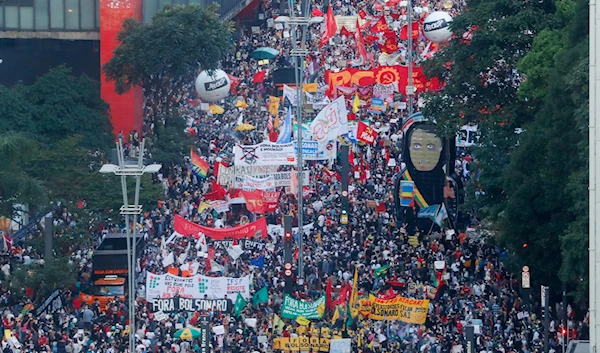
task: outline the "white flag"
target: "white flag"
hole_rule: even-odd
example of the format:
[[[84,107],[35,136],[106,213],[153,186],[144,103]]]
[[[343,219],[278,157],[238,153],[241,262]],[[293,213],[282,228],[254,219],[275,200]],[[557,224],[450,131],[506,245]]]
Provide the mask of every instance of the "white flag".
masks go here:
[[[230,246],[227,250],[228,254],[235,260],[238,258],[242,255],[244,251],[241,247],[240,245],[232,245],[234,246]]]
[[[225,268],[221,265],[216,262],[217,261],[211,260],[210,261],[211,270],[208,272],[220,272],[225,273]]]
[[[162,261],[163,267],[167,267],[174,263],[174,256],[173,252],[170,252]]]
[[[322,109],[311,124],[309,130],[312,134],[315,140],[322,143],[325,143],[331,140],[337,140],[338,136],[348,133],[347,111],[345,101],[345,97],[341,96]]]
[[[237,119],[236,126],[239,125],[243,124],[244,119],[244,115],[242,111]]]
[[[447,211],[444,203],[443,202],[441,206],[439,209],[438,213],[435,218],[435,223],[439,226],[441,226],[444,219],[447,219],[448,217]]]
[[[297,105],[297,93],[296,89],[290,87],[284,84],[283,87],[283,92],[284,98],[288,99],[292,106],[296,107]]]
[[[196,249],[201,251],[202,252],[208,252],[208,248],[205,234],[201,233],[198,233],[199,237],[197,241],[196,248]]]

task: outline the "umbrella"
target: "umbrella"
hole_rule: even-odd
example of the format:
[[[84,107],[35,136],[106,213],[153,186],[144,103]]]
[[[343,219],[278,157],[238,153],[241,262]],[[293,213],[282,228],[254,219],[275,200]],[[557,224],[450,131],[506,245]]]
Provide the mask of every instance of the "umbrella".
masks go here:
[[[252,125],[245,123],[238,125],[235,129],[235,130],[240,131],[247,131],[255,129],[256,128]]]
[[[186,327],[186,328],[178,330],[174,335],[175,338],[178,338],[182,340],[191,340],[200,336],[201,334],[200,330],[196,328],[192,327]]]
[[[269,59],[273,59],[281,53],[277,50],[273,48],[267,47],[262,47],[257,49],[250,53],[250,57],[258,60]]]
[[[209,109],[212,113],[217,115],[219,114],[223,114],[225,109],[217,105],[211,105],[210,104]]]

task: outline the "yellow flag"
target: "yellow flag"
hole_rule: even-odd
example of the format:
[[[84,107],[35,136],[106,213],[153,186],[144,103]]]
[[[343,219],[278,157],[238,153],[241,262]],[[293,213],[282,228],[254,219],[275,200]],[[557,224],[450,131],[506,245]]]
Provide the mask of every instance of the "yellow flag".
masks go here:
[[[305,326],[311,323],[310,322],[310,321],[302,316],[298,316],[296,319],[296,322],[300,325]]]
[[[269,96],[269,105],[268,109],[270,114],[276,117],[276,127],[278,127],[278,112],[280,100],[279,97],[273,96]]]
[[[202,213],[205,210],[211,208],[211,205],[203,201],[199,204],[198,209],[198,213]]]
[[[351,294],[349,302],[349,314],[354,318],[358,316],[360,305],[358,299],[358,268],[356,265],[353,280],[353,285]]]
[[[243,100],[238,100],[235,104],[236,107],[239,108],[247,108],[248,106],[248,104]]]
[[[273,325],[273,331],[278,334],[276,335],[281,335],[285,326],[285,324],[281,318],[276,314],[274,314]]]
[[[353,113],[357,113],[359,110],[360,104],[360,100],[357,93],[355,96],[352,103],[352,107]]]
[[[316,83],[306,83],[302,85],[304,86],[303,87],[304,91],[308,92],[313,93],[317,92],[318,86],[318,84]]]

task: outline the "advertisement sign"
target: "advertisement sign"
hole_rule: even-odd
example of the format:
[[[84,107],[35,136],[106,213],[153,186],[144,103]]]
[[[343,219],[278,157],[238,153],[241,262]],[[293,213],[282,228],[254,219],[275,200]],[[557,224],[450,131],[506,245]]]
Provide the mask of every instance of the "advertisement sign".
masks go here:
[[[282,310],[281,317],[285,318],[296,319],[299,315],[307,319],[318,319],[322,318],[324,313],[325,307],[325,294],[318,299],[312,302],[308,302],[295,299],[292,297],[286,294],[282,306]]]
[[[426,320],[429,304],[429,300],[421,300],[399,297],[391,299],[381,299],[377,298],[372,300],[361,300],[360,303],[361,307],[360,310],[362,314],[373,320],[398,320],[406,323],[417,324],[424,324]]]
[[[151,301],[162,298],[172,298],[176,296],[183,298],[201,298],[216,299],[235,298],[239,292],[245,298],[250,298],[250,280],[249,276],[240,278],[220,277],[208,277],[200,275],[196,275],[191,277],[181,277],[168,274],[159,275],[152,273],[147,273],[146,284],[146,300]]]
[[[187,220],[176,214],[174,224],[174,230],[178,233],[184,236],[191,236],[198,238],[198,233],[202,233],[214,240],[223,240],[227,238],[231,238],[236,239],[258,237],[262,238],[267,236],[267,227],[265,218],[261,218],[254,222],[236,227],[224,228],[212,228],[199,225]]]
[[[234,154],[235,158],[234,162],[235,166],[251,166],[296,165],[296,160],[293,145],[292,143],[283,144],[279,144],[268,142],[263,142],[256,145],[236,145],[234,148]]]
[[[337,143],[332,140],[325,144],[321,144],[317,141],[303,141],[302,145],[302,149],[303,159],[307,161],[318,160],[331,160],[336,158],[337,150]],[[298,150],[298,146],[297,142],[294,142],[294,149],[296,154]]]
[[[160,311],[164,312],[185,311],[193,312],[198,311],[205,311],[210,310],[214,312],[231,312],[232,305],[230,299],[205,299],[183,298],[177,297],[179,298],[160,298],[152,300],[152,307],[154,312]]]

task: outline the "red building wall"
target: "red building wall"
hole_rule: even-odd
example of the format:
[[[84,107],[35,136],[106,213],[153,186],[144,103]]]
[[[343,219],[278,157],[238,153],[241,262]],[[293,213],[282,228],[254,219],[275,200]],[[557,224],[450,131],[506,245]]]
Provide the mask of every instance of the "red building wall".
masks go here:
[[[115,92],[115,87],[113,82],[107,82],[103,73],[101,73],[101,96],[110,106],[111,119],[115,136],[118,137],[119,132],[122,131],[125,138],[131,130],[142,131],[143,121],[143,95],[142,88],[138,86],[121,95]],[[131,17],[141,22],[142,18],[142,0],[100,0],[100,64],[103,65],[112,58],[114,49],[120,44],[116,39],[117,33],[120,31],[123,20]]]

